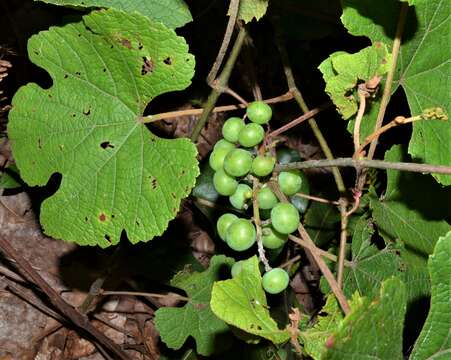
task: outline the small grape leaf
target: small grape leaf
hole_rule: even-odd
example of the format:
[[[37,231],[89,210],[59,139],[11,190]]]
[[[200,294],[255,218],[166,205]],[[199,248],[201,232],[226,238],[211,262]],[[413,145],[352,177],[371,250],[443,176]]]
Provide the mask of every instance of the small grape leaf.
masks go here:
[[[303,346],[304,352],[315,360],[320,360],[323,353],[326,350],[325,345],[326,341],[332,333],[336,331],[343,318],[341,311],[334,296],[329,294],[325,304],[317,316],[318,320],[316,324],[308,330],[301,332],[299,338],[300,342]]]
[[[152,20],[161,22],[169,28],[178,28],[193,20],[188,7],[183,0],[97,0],[33,0],[46,3],[63,6],[70,6],[84,8],[98,8],[100,7],[116,9],[131,13],[136,11]]]
[[[239,8],[238,13],[238,18],[242,20],[246,23],[250,22],[255,18],[257,21],[264,16],[267,10],[269,0],[240,0]],[[228,14],[230,16],[230,9]]]
[[[279,329],[276,322],[271,317],[268,308],[265,294],[262,285],[262,279],[259,268],[257,256],[254,256],[247,260],[243,261],[242,270],[235,278],[228,280],[216,282],[213,287],[211,301],[211,307],[214,314],[227,323],[248,333],[266,338],[276,344],[283,343],[291,337],[288,331]]]
[[[155,314],[155,323],[160,333],[162,341],[168,346],[173,349],[179,349],[185,342],[189,336],[193,336],[196,342],[197,352],[202,355],[207,356],[226,347],[231,339],[228,326],[221,320],[217,318],[210,308],[210,304],[211,292],[214,282],[220,279],[225,269],[228,273],[235,260],[221,255],[212,258],[208,269],[203,272],[193,272],[187,269],[175,275],[171,281],[171,285],[184,290],[187,294],[190,300],[186,305],[181,308],[168,307],[158,309]]]
[[[428,265],[432,286],[430,311],[427,320],[410,356],[410,360],[435,359],[447,359],[451,357],[451,314],[450,310],[451,288],[451,282],[450,278],[451,270],[451,232],[448,232],[446,236],[440,238],[436,244],[434,252],[429,258]]]
[[[370,207],[372,211],[372,216],[380,234],[388,244],[399,249],[402,263],[401,269],[403,273],[402,278],[406,285],[409,304],[422,297],[429,295],[430,283],[427,275],[426,260],[428,255],[432,253],[437,239],[448,232],[451,228],[445,219],[449,211],[449,205],[451,201],[451,189],[441,187],[428,175],[409,173],[404,173],[394,170],[387,170],[387,190],[380,200],[372,190],[370,194]],[[385,154],[385,161],[410,161],[405,155],[401,146],[395,146]]]
[[[393,93],[400,85],[405,90],[412,115],[420,115],[426,108],[441,107],[448,115],[451,111],[449,88],[449,75],[451,71],[451,48],[449,44],[449,30],[450,26],[449,7],[449,1],[443,0],[416,0],[413,7],[409,8],[393,88]],[[343,0],[343,9],[342,22],[351,34],[358,36],[368,36],[373,43],[379,41],[391,46],[396,30],[396,26],[400,11],[401,2],[390,0],[379,0],[378,6],[374,6],[374,0]],[[413,131],[409,146],[409,154],[425,163],[449,165],[451,160],[451,121],[418,121],[413,124]],[[451,175],[433,174],[434,178],[444,185],[451,185]]]
[[[162,139],[152,134],[141,121],[141,116],[148,102],[161,93],[187,88],[194,71],[194,58],[188,51],[187,43],[172,30],[139,14],[129,14],[113,9],[92,12],[83,18],[83,22],[52,28],[32,37],[28,44],[30,60],[49,71],[55,84],[50,89],[43,89],[35,84],[29,84],[21,88],[14,96],[8,127],[14,155],[23,180],[30,185],[45,185],[52,173],[62,173],[62,182],[57,192],[42,203],[41,222],[47,235],[84,245],[99,245],[103,247],[118,243],[123,229],[131,242],[146,241],[164,232],[169,221],[176,216],[182,198],[188,195],[198,174],[195,146],[187,139]]]
[[[402,348],[402,337],[406,304],[406,291],[403,282],[397,278],[393,277],[384,281],[381,286],[380,295],[371,301],[366,297],[353,302],[350,312],[341,323],[337,331],[329,337],[326,343],[327,350],[322,359],[327,360],[360,359],[399,360],[403,359]]]
[[[381,282],[394,275],[401,275],[400,271],[401,263],[399,257],[395,254],[396,249],[390,245],[381,250],[371,243],[371,237],[374,232],[371,221],[362,216],[357,222],[352,237],[352,259],[350,267],[345,267],[344,274],[344,293],[348,298],[357,291],[360,296],[365,296],[371,299],[378,295]]]
[[[319,68],[326,83],[326,91],[344,119],[348,119],[356,113],[358,108],[357,94],[352,92],[360,82],[366,82],[383,75],[390,69],[391,57],[384,44],[377,42],[372,46],[365,48],[354,54],[350,54],[343,52],[338,52],[334,53],[327,59],[320,64]]]

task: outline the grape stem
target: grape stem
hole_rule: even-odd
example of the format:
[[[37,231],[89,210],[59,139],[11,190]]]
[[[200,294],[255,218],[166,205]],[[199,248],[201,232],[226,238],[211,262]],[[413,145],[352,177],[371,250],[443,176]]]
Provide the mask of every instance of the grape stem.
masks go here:
[[[447,166],[400,162],[390,162],[382,160],[374,160],[364,159],[358,160],[351,158],[339,158],[332,160],[325,159],[321,160],[311,160],[300,162],[295,162],[287,164],[280,164],[276,165],[274,171],[277,172],[295,169],[322,168],[327,167],[353,167],[357,169],[368,168],[389,169],[403,171],[423,173],[451,174],[451,167]]]
[[[297,196],[314,201],[327,204],[338,205],[339,203],[338,201],[334,201],[315,196],[309,195],[302,193],[299,192],[295,194]]]
[[[253,212],[253,218],[256,229],[256,236],[258,252],[260,260],[263,264],[266,272],[270,271],[271,267],[266,257],[265,252],[263,245],[262,239],[261,222],[259,213],[259,209],[258,200],[257,196],[260,185],[258,178],[254,177],[252,178],[253,185],[253,192],[252,196]]]
[[[300,235],[302,240],[306,243],[306,252],[308,257],[312,257],[314,262],[316,263],[331,288],[332,291],[336,297],[344,313],[347,314],[350,312],[350,308],[346,298],[343,293],[334,276],[325,262],[321,255],[321,253],[314,243],[302,224],[301,222],[298,227],[298,231]],[[270,181],[268,184],[280,201],[284,202],[288,202],[288,200],[284,194],[281,191],[277,183],[278,182]]]
[[[113,295],[124,296],[139,296],[153,298],[173,298],[171,299],[189,302],[190,300],[189,298],[184,296],[173,293],[166,294],[150,293],[143,292],[125,291],[102,291],[100,294],[103,296],[109,296]]]

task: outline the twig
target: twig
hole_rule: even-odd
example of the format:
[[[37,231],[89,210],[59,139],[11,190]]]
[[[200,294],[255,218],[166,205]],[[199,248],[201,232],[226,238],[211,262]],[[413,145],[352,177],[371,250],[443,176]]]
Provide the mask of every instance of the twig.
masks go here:
[[[315,196],[309,195],[302,193],[296,193],[296,197],[297,196],[314,201],[322,203],[329,204],[338,205],[339,203],[338,201],[334,201],[330,200]]]
[[[0,235],[0,248],[6,255],[14,259],[17,263],[20,271],[27,276],[48,296],[49,300],[59,311],[66,316],[78,327],[85,330],[107,349],[116,355],[120,360],[129,360],[128,355],[122,351],[120,347],[91,324],[86,316],[83,315],[70,305],[50,286],[47,283],[32,267],[25,259],[18,254],[18,253],[4,237]]]
[[[212,91],[209,96],[204,107],[204,111],[203,111],[201,116],[197,122],[195,127],[191,135],[191,140],[195,142],[204,126],[220,95],[224,90],[227,86],[230,76],[243,44],[247,32],[244,26],[241,27],[234,44],[230,54],[224,67],[218,79],[214,80],[214,85]]]
[[[424,173],[428,173],[451,174],[451,167],[447,166],[412,163],[398,162],[391,162],[380,160],[368,160],[366,159],[356,160],[352,158],[338,158],[333,160],[310,160],[302,162],[295,162],[287,164],[280,164],[276,165],[274,171],[278,172],[287,170],[298,169],[333,167],[342,167],[367,168],[390,169],[402,171]]]
[[[306,112],[301,116],[293,120],[268,134],[268,137],[273,137],[277,136],[286,131],[292,128],[313,117],[323,110],[327,108],[333,103],[329,102],[328,102],[320,106]]]
[[[348,222],[348,216],[347,209],[348,201],[343,196],[340,200],[339,208],[341,216],[341,227],[340,238],[338,259],[337,268],[337,282],[339,287],[342,288],[343,283],[344,263],[346,255],[347,230]]]
[[[289,267],[294,263],[301,259],[301,255],[297,255],[292,258],[288,260],[284,263],[278,266],[281,268],[284,268]]]
[[[312,240],[302,224],[301,222],[298,227],[298,231],[301,237],[307,245],[306,249],[308,250],[307,253],[310,253],[331,288],[332,291],[336,297],[345,314],[347,314],[351,311],[348,303],[345,297],[334,276],[321,256],[321,253]],[[281,202],[288,202],[287,198],[284,195],[280,190],[277,182],[270,181],[268,184],[274,192]]]
[[[359,88],[358,90],[359,102],[359,108],[355,120],[353,135],[354,145],[354,149],[356,154],[359,154],[358,150],[360,147],[360,132],[361,124],[366,107],[366,96],[364,92]]]
[[[288,54],[281,40],[276,35],[276,40],[279,50],[289,90],[293,95],[295,99],[298,103],[302,111],[305,113],[309,112],[309,108],[305,102],[301,93],[297,87],[290,64]],[[321,148],[327,159],[333,160],[334,158],[331,151],[325,139],[314,118],[310,118],[308,122]],[[333,166],[332,171],[339,193],[341,194],[345,193],[346,189],[342,177],[338,168]]]
[[[265,251],[263,246],[262,237],[262,233],[260,220],[258,200],[257,196],[259,188],[259,180],[254,177],[253,180],[253,192],[252,196],[253,212],[253,216],[254,222],[256,229],[256,237],[259,257],[264,266],[266,272],[270,271],[271,267],[265,255]]]
[[[173,293],[167,294],[149,293],[145,292],[123,291],[102,291],[101,290],[100,295],[105,296],[115,295],[122,296],[139,296],[153,298],[172,298],[176,300],[185,301],[189,301],[191,300],[187,297]]]
[[[392,60],[391,67],[388,73],[378,114],[376,121],[375,127],[374,131],[377,131],[382,125],[385,114],[391,95],[392,87],[394,76],[396,72],[397,66],[397,61],[400,49],[402,36],[409,5],[405,2],[401,3],[401,8],[396,31],[395,38],[393,42],[392,53]],[[375,149],[377,145],[377,137],[372,142],[368,154],[368,159],[372,159],[374,155]]]
[[[222,63],[231,39],[238,14],[240,2],[240,0],[231,0],[229,10],[229,18],[224,37],[216,58],[214,63],[207,77],[207,83],[211,85],[216,78],[217,74]]]
[[[288,238],[294,242],[302,246],[302,247],[311,251],[316,251],[320,255],[325,258],[334,262],[338,262],[338,258],[337,256],[317,247],[312,248],[311,244],[301,238],[295,236],[290,234]],[[349,267],[353,267],[353,262],[346,260],[344,262],[345,266]],[[281,267],[287,267],[286,263]],[[286,262],[291,261],[296,258],[296,257]]]
[[[199,109],[192,109],[180,110],[168,112],[145,116],[140,118],[140,123],[149,123],[158,121],[162,120],[173,119],[178,117],[187,116],[199,116],[204,112],[204,108]],[[216,107],[212,109],[211,113],[227,112],[246,108],[246,105],[242,104],[238,104],[236,105],[228,105]],[[293,99],[293,95],[288,92],[284,94],[270,99],[263,100],[264,103],[270,104],[288,101]]]
[[[236,92],[229,87],[225,87],[224,89],[224,93],[226,93],[230,95],[240,102],[242,105],[247,106],[248,106],[248,102],[243,98]]]
[[[258,82],[256,73],[255,69],[253,51],[252,53],[253,47],[253,42],[249,34],[248,35],[245,40],[244,56],[244,60],[246,69],[246,71],[249,75],[250,80],[252,85],[252,92],[255,100],[262,101],[262,95],[260,87]]]

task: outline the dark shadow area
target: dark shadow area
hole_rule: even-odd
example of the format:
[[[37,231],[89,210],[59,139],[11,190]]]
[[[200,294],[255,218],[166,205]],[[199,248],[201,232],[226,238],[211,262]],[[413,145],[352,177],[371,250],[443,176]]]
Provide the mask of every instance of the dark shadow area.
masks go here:
[[[417,299],[413,303],[408,304],[406,313],[404,329],[403,334],[403,353],[408,356],[412,350],[415,342],[419,335],[426,320],[429,311],[430,303],[430,297],[422,297]]]

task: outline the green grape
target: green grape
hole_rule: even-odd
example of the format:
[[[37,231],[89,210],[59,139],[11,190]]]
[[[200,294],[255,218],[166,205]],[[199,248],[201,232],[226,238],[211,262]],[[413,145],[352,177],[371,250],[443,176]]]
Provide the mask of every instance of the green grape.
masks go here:
[[[258,191],[257,195],[257,199],[258,203],[260,209],[265,209],[263,210],[272,209],[278,202],[278,200],[276,196],[271,189],[267,186],[264,186]]]
[[[256,231],[254,226],[249,220],[243,219],[238,219],[230,225],[226,233],[226,241],[230,248],[236,251],[243,251],[248,249],[255,243],[256,239]]]
[[[289,234],[295,231],[300,223],[300,219],[299,214],[296,208],[292,204],[286,203],[279,203],[275,205],[271,211],[271,222],[274,229],[283,234]]]
[[[242,270],[243,265],[243,261],[237,261],[239,262],[235,262],[232,266],[231,271],[232,278],[233,278],[237,277]]]
[[[289,148],[284,147],[277,149],[276,154],[277,160],[279,164],[287,164],[293,162],[301,161],[302,160],[299,154],[296,150]]]
[[[247,202],[251,197],[252,199],[252,190],[248,185],[244,184],[238,184],[237,188],[234,194],[232,194],[229,198],[231,204],[237,209],[244,209]]]
[[[288,238],[288,234],[282,234],[276,231],[271,225],[268,225],[262,228],[262,238],[263,246],[269,249],[277,249],[283,246],[286,242]]]
[[[271,174],[274,168],[275,162],[275,158],[271,156],[262,155],[258,155],[253,161],[252,166],[252,171],[256,176],[263,177],[268,175]]]
[[[226,213],[224,214],[218,218],[217,223],[217,231],[220,238],[224,241],[226,240],[226,234],[228,227],[235,221],[239,218],[235,215],[230,213]]]
[[[268,293],[273,294],[277,294],[285,290],[289,283],[289,275],[284,269],[280,268],[274,268],[263,275],[262,281],[263,289]]]
[[[264,124],[268,123],[272,116],[272,111],[271,107],[267,104],[261,101],[255,101],[248,105],[246,112],[247,116],[250,120],[251,121],[258,124]]]
[[[224,160],[226,156],[231,150],[226,148],[217,148],[219,149],[214,149],[210,155],[209,160],[209,164],[210,166],[213,170],[217,171],[223,167]]]
[[[279,173],[278,178],[278,183],[282,192],[286,195],[290,196],[295,194],[301,190],[304,180],[299,170],[291,170],[287,171],[283,171]]]
[[[238,183],[236,179],[230,176],[222,169],[216,171],[213,177],[213,183],[214,187],[216,190],[220,195],[229,196],[233,194],[236,190]]]
[[[241,149],[235,149],[230,151],[224,160],[224,170],[230,175],[236,177],[240,177],[246,175],[250,171],[252,164],[252,155],[248,151]]]
[[[264,136],[265,132],[262,126],[254,123],[251,123],[244,126],[240,131],[238,140],[241,146],[246,147],[252,147],[258,144],[263,141]]]
[[[225,139],[230,142],[235,143],[238,141],[238,138],[241,130],[245,125],[244,121],[240,118],[236,117],[232,117],[228,119],[227,119],[223,125],[222,130],[222,134]]]
[[[226,148],[230,150],[233,150],[235,147],[236,146],[232,143],[224,139],[220,139],[214,146],[214,150],[222,148]]]

